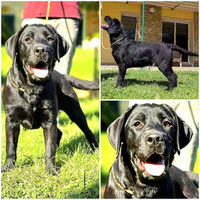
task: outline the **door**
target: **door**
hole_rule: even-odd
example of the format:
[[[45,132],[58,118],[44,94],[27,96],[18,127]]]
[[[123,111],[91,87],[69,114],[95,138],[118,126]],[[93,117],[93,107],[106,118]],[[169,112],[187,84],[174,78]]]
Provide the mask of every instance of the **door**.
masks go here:
[[[181,47],[187,50],[188,50],[188,24],[176,23],[176,44]],[[182,57],[182,61],[184,62],[188,62],[188,56],[183,54]]]
[[[188,36],[189,31],[188,24],[184,23],[172,22],[167,22],[163,21],[162,24],[162,41],[168,43],[172,43],[177,45],[187,50],[188,50],[188,46],[189,34]],[[182,55],[182,61],[184,62],[188,62],[188,56],[186,55]]]

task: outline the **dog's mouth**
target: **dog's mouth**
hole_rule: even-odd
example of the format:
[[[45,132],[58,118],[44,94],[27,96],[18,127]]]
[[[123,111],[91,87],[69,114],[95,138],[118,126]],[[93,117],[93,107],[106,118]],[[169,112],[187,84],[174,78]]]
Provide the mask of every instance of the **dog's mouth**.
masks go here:
[[[155,153],[154,153],[148,157],[145,161],[140,160],[137,156],[136,159],[137,157],[137,164],[140,170],[144,172],[146,174],[144,175],[151,176],[155,176],[157,177],[162,175],[165,171],[165,161],[162,155]]]
[[[49,71],[47,63],[43,61],[39,61],[39,62],[32,66],[28,65],[28,69],[29,73],[33,75],[38,78],[42,79],[47,77],[49,73]]]
[[[109,26],[105,24],[102,24],[101,27],[106,30],[108,30]]]

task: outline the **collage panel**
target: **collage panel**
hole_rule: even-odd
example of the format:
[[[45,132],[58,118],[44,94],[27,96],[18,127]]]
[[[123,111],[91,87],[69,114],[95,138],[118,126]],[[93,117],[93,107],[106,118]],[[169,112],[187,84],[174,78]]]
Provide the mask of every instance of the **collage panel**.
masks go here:
[[[74,1],[1,1],[1,19],[2,25],[1,34],[2,38],[1,55],[2,104],[1,115],[1,199],[99,199],[99,101],[99,2],[86,1],[82,2]]]
[[[156,2],[148,1],[140,2],[102,1],[101,4],[101,92],[101,99],[199,99],[199,73],[198,69],[199,33],[199,17],[198,13],[199,9],[199,1],[181,4],[177,2],[166,2],[162,1]]]
[[[101,101],[101,119],[102,123],[101,130],[101,198],[123,199],[128,198],[183,198],[198,198],[199,162],[199,100],[132,100],[128,101]]]

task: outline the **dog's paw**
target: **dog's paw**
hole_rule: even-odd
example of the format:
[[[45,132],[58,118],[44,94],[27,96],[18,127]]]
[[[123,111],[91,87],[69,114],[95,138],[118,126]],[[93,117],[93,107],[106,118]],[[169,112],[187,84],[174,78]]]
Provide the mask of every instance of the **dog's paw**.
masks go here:
[[[12,159],[12,161],[6,161],[6,162],[2,168],[1,169],[1,173],[3,173],[7,172],[15,167],[15,163]]]
[[[116,85],[115,88],[120,88],[124,87],[124,84],[119,84],[121,85]]]
[[[172,91],[173,89],[173,87],[169,87],[165,90],[168,91]]]
[[[46,173],[48,173],[54,176],[58,175],[60,172],[60,168],[56,166],[52,166],[51,168],[50,166],[46,168]]]

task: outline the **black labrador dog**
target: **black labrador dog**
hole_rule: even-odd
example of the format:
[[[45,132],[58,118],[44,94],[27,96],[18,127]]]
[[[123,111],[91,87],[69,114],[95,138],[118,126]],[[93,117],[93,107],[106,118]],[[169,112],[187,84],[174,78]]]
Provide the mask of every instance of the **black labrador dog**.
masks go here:
[[[198,56],[197,54],[193,53],[182,48],[176,45],[158,42],[151,42],[145,43],[141,42],[137,42],[127,36],[125,32],[124,28],[122,24],[119,20],[115,18],[113,20],[110,16],[105,16],[105,20],[106,24],[101,25],[102,29],[107,31],[110,37],[110,41],[112,50],[112,54],[118,66],[119,71],[118,72],[118,77],[116,87],[124,85],[124,79],[126,72],[127,68],[136,67],[142,67],[150,65],[157,65],[158,69],[168,78],[169,84],[167,90],[171,90],[175,87],[177,87],[177,75],[173,71],[172,66],[172,62],[173,58],[172,55],[172,51],[177,51],[183,54],[186,54],[192,56]]]
[[[180,155],[180,150],[188,144],[193,134],[189,126],[181,119],[177,115],[173,109],[167,105],[147,104],[136,105],[137,104],[127,109],[125,113],[115,120],[108,128],[107,132],[110,143],[116,151],[116,158],[110,170],[109,177],[104,196],[106,198],[117,198],[121,199],[128,198],[198,198],[198,190],[199,178],[197,174],[190,172],[184,172],[171,165],[176,152]]]
[[[17,156],[16,150],[20,131],[20,124],[26,129],[36,129],[42,126],[45,142],[45,162],[47,167],[47,171],[54,173],[56,168],[55,159],[56,147],[59,145],[62,133],[57,127],[57,115],[59,110],[63,110],[70,118],[74,122],[75,122],[84,133],[93,151],[98,145],[93,134],[87,124],[85,116],[82,111],[75,93],[72,86],[80,89],[95,90],[99,88],[99,83],[97,82],[84,81],[68,75],[62,75],[54,70],[55,62],[60,60],[60,58],[66,54],[69,47],[68,43],[57,32],[54,28],[49,25],[26,25],[6,41],[6,48],[7,52],[12,59],[12,65],[8,73],[3,93],[3,103],[6,116],[6,160],[1,172],[4,172],[14,167]]]

